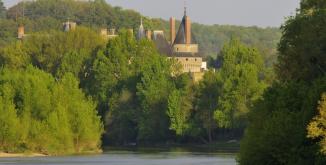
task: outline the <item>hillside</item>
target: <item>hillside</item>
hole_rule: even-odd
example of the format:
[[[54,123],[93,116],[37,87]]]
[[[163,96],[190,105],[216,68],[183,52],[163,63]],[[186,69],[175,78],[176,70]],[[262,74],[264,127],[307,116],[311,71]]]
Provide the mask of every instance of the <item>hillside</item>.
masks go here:
[[[70,20],[76,21],[78,25],[90,27],[97,29],[104,27],[113,27],[118,29],[125,28],[130,28],[137,29],[139,25],[141,14],[132,10],[126,10],[119,7],[114,7],[102,0],[97,0],[93,2],[86,2],[67,0],[39,0],[35,2],[26,2],[25,4],[21,3],[10,8],[7,12],[7,18],[10,20],[1,20],[1,25],[0,35],[3,36],[0,42],[2,46],[4,41],[12,41],[15,36],[15,29],[10,28],[15,22],[16,19],[18,23],[25,23],[27,33],[52,29],[60,30],[63,21]],[[231,37],[239,38],[244,43],[257,47],[262,53],[266,62],[269,66],[276,60],[276,48],[281,35],[280,29],[276,28],[245,27],[228,25],[211,25],[211,26],[194,23],[193,26],[193,31],[196,41],[200,44],[200,48],[204,55],[205,56],[210,56],[215,58],[217,54],[225,42],[229,41]],[[154,29],[161,29],[165,31],[168,39],[169,26],[168,21],[161,19],[152,19],[145,16],[145,28]],[[23,12],[25,17],[22,19]]]

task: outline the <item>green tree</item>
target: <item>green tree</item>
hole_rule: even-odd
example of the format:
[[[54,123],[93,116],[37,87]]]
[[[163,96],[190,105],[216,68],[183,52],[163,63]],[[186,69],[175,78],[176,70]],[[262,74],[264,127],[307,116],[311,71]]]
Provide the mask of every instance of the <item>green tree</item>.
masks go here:
[[[312,161],[315,164],[324,164],[326,161],[323,156],[317,153],[318,149],[317,145],[307,138],[306,127],[315,112],[316,102],[320,96],[320,92],[325,91],[325,77],[324,79],[316,81],[312,84],[294,82],[286,84],[275,84],[265,92],[262,99],[260,99],[254,109],[249,113],[249,124],[246,130],[245,136],[241,142],[239,158],[240,164],[248,164],[252,165],[259,164],[310,164]]]
[[[244,128],[245,124],[247,120],[247,114],[253,106],[253,104],[256,100],[260,98],[266,85],[261,77],[264,73],[264,65],[262,57],[256,49],[246,46],[240,43],[239,40],[231,39],[231,41],[224,46],[221,52],[221,56],[223,59],[223,63],[222,67],[219,72],[222,80],[220,95],[218,99],[219,106],[217,108],[215,114],[215,119],[217,120],[219,127],[232,128]]]
[[[20,138],[19,133],[19,120],[17,116],[17,114],[14,103],[13,104],[12,99],[13,96],[12,91],[13,89],[9,86],[3,86],[0,91],[0,114],[1,112],[0,119],[0,126],[1,124],[0,131],[0,150],[5,151],[10,151],[8,152],[15,150],[17,146],[18,148],[17,141]]]
[[[85,70],[87,62],[92,58],[93,51],[105,45],[105,42],[98,34],[91,30],[86,28],[81,27],[73,31],[67,32],[67,33],[55,31],[45,32],[40,32],[32,34],[22,42],[18,41],[3,48],[0,52],[0,59],[3,59],[0,64],[12,68],[26,68],[30,64],[31,64],[45,71],[53,74],[54,76],[59,77],[63,76],[67,72],[72,72],[76,77],[80,76],[81,78],[85,77]]]
[[[305,0],[301,2],[301,7],[299,11],[296,16],[290,17],[282,27],[283,35],[279,44],[279,49],[280,54],[278,58],[277,70],[279,79],[284,81],[295,80],[299,80],[312,81],[313,79],[325,76],[326,72],[326,58],[324,55],[325,51],[323,42],[324,43],[326,36],[325,20],[326,18],[325,7],[326,9],[326,2],[321,0]],[[310,33],[313,31],[315,33]]]
[[[168,98],[170,93],[173,89],[173,83],[171,83],[171,73],[169,61],[163,57],[158,54],[153,54],[151,63],[145,67],[141,74],[141,79],[139,83],[137,83],[137,96],[140,102],[140,108],[142,111],[139,121],[139,134],[138,139],[142,141],[160,141],[165,140],[169,133],[168,129],[169,125],[168,116],[166,112],[168,108]]]
[[[203,128],[205,129],[208,141],[208,142],[212,142],[213,140],[213,132],[217,127],[217,123],[214,119],[214,113],[215,111],[218,107],[218,98],[220,95],[221,80],[218,74],[211,70],[207,72],[206,72],[203,79],[199,84],[198,91],[196,98],[197,100],[196,107],[197,115],[200,121]]]
[[[191,95],[185,95],[185,92],[177,90],[175,90],[170,94],[168,102],[168,112],[167,112],[170,119],[171,124],[170,125],[170,129],[175,131],[177,135],[181,136],[185,134],[189,126],[188,125],[189,120],[191,113],[192,106],[191,99]]]
[[[56,97],[55,100],[60,102],[58,106],[63,106],[68,113],[68,119],[72,134],[75,150],[78,152],[90,150],[96,150],[101,146],[100,140],[102,133],[103,128],[99,115],[97,117],[96,104],[85,97],[84,93],[79,89],[79,83],[72,74],[66,74],[60,81],[58,84],[57,90],[55,94]]]
[[[5,19],[1,19],[0,17],[0,48],[10,44],[15,41],[16,41],[16,30],[17,29],[13,28],[17,26],[14,20]]]
[[[263,98],[258,100],[253,110],[249,115],[249,124],[241,144],[239,159],[240,164],[308,164],[326,164],[325,156],[319,152],[320,147],[316,143],[320,142],[322,138],[313,140],[306,137],[313,137],[318,129],[314,120],[308,129],[312,133],[307,135],[307,125],[312,119],[316,115],[317,103],[322,93],[326,91],[325,72],[325,58],[324,41],[325,37],[324,33],[325,29],[325,1],[316,0],[303,0],[297,14],[289,19],[282,28],[283,34],[279,46],[280,55],[278,59],[277,70],[278,82],[276,82],[264,93]]]
[[[3,2],[1,1],[3,0],[0,0],[0,19],[6,18],[6,9]]]
[[[3,127],[0,128],[1,142],[0,149],[12,152],[20,152],[24,151],[33,152],[37,152],[49,154],[56,154],[73,153],[87,151],[96,151],[100,146],[100,140],[103,128],[100,119],[97,115],[96,106],[94,102],[87,98],[79,88],[79,84],[75,77],[71,74],[67,74],[61,79],[57,81],[49,74],[35,68],[31,66],[27,66],[26,70],[13,70],[6,68],[0,70],[0,110],[2,114],[0,118]]]

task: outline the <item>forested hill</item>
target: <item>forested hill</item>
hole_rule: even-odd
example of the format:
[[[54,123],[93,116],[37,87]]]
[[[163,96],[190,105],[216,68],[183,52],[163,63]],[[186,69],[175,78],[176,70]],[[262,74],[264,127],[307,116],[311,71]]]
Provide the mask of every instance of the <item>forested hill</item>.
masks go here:
[[[1,20],[0,27],[0,35],[6,37],[1,39],[7,41],[13,40],[16,36],[16,29],[11,28],[15,23],[15,19],[19,23],[24,23],[26,27],[26,32],[29,33],[51,29],[60,29],[63,21],[70,19],[78,23],[78,25],[87,26],[96,29],[104,27],[113,27],[118,29],[123,28],[132,28],[137,29],[139,25],[141,14],[132,10],[125,10],[119,7],[114,7],[102,0],[96,0],[93,2],[78,1],[70,0],[37,0],[39,1],[21,3],[10,8],[7,12],[7,18],[10,20]],[[211,25],[211,26],[194,23],[193,28],[194,37],[199,44],[202,52],[207,56],[215,57],[222,46],[227,41],[232,37],[238,38],[245,43],[257,47],[262,53],[266,62],[270,64],[275,61],[277,44],[281,35],[279,28],[268,28],[246,27],[227,25]],[[144,18],[145,28],[154,29],[161,29],[165,31],[168,39],[169,25],[168,21],[161,19],[153,19],[146,17]],[[24,12],[25,18],[24,20],[21,19]]]

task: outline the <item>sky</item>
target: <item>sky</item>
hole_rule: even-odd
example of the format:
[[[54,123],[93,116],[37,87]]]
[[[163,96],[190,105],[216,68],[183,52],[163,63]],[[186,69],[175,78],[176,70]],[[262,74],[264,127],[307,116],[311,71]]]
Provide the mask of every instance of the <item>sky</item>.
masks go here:
[[[231,25],[253,26],[266,27],[270,26],[273,27],[279,27],[284,22],[285,18],[291,15],[294,15],[296,10],[299,6],[300,0],[186,0],[187,12],[193,22],[212,25],[212,24]],[[178,19],[182,18],[185,0],[105,0],[113,6],[120,6],[124,8],[133,9],[141,13],[146,16],[157,18],[167,19],[172,16],[176,17]],[[7,7],[16,3],[22,0],[3,0]]]

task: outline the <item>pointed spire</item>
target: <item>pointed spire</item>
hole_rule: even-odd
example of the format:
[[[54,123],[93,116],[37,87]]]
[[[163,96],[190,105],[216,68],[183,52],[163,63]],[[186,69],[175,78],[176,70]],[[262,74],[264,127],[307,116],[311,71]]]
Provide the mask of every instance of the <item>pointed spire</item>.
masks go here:
[[[141,16],[141,22],[137,35],[137,39],[139,39],[139,40],[145,37],[145,32],[143,24],[143,20]]]
[[[141,16],[141,25],[139,26],[143,26],[143,18]]]
[[[187,14],[187,7],[186,0],[184,2],[184,16],[188,15]]]

